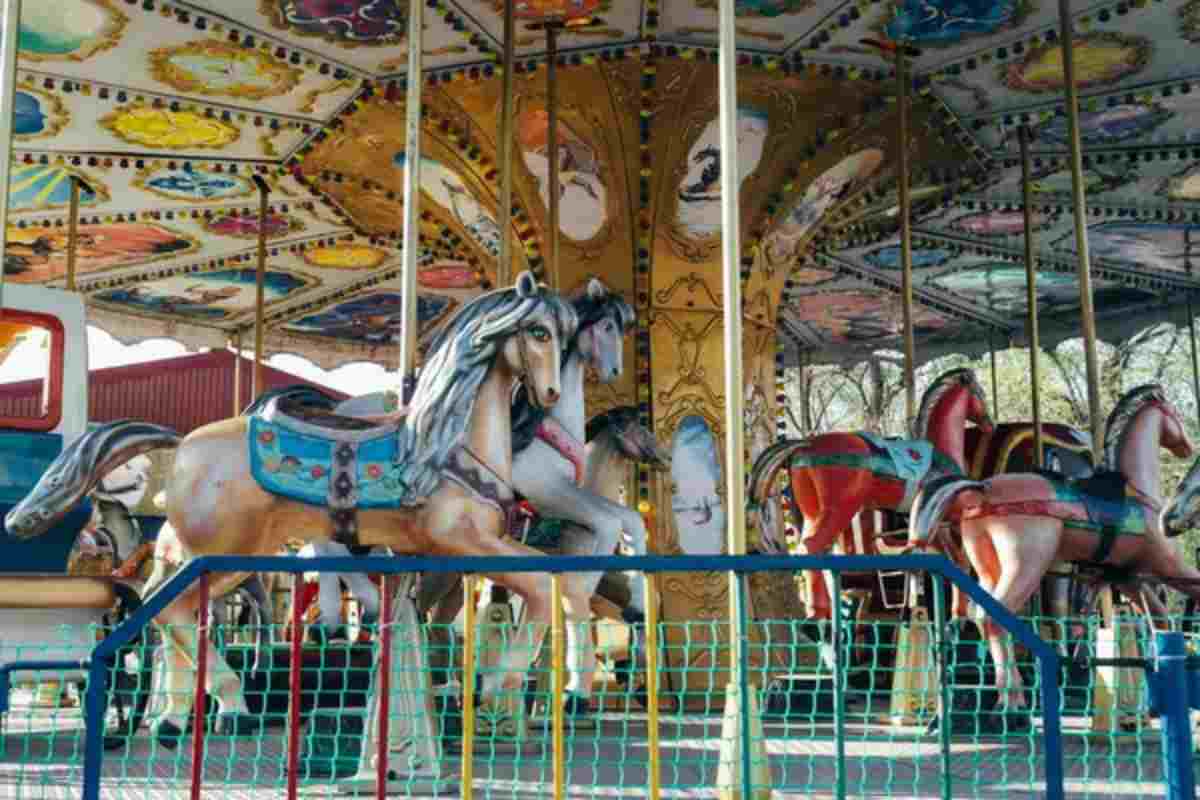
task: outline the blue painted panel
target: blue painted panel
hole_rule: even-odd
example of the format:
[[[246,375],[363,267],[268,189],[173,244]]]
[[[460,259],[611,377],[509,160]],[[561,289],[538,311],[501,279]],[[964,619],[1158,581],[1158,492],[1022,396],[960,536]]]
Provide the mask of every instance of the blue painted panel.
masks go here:
[[[33,572],[65,573],[68,554],[80,530],[84,527],[91,514],[91,503],[87,500],[67,515],[59,524],[42,536],[29,541],[20,541],[9,537],[3,530],[2,516],[28,494],[50,464],[62,452],[62,437],[56,434],[9,431],[0,431],[0,573]]]

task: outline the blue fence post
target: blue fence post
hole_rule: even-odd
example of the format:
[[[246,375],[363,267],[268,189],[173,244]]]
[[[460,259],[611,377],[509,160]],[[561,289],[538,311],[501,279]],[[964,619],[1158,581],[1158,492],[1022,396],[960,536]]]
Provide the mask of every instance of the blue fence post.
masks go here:
[[[1195,800],[1195,783],[1192,764],[1192,745],[1186,663],[1185,635],[1181,632],[1161,631],[1156,633],[1156,646],[1155,669],[1151,682],[1157,707],[1161,716],[1163,768],[1168,800]]]
[[[834,701],[835,745],[836,758],[835,763],[835,796],[840,800],[846,798],[847,775],[845,751],[845,715],[844,678],[849,665],[843,661],[843,628],[841,602],[841,571],[833,571],[830,604],[833,611],[833,652],[834,672],[833,679]]]
[[[84,711],[85,725],[85,744],[83,786],[82,796],[83,800],[99,800],[104,740],[104,721],[107,703],[107,680],[112,661],[101,657],[93,657],[89,670]]]

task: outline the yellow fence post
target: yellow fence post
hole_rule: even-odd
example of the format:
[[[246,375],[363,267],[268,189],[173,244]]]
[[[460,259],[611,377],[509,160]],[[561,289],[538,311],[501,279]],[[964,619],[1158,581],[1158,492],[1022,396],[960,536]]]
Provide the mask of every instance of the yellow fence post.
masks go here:
[[[475,666],[476,622],[475,591],[477,576],[467,574],[463,577],[465,625],[465,636],[463,661],[462,757],[461,774],[461,800],[473,800],[473,753],[475,730]]]
[[[658,593],[656,575],[644,573],[645,627],[647,708],[649,780],[648,791],[648,800],[660,800],[661,790],[660,732],[660,723],[658,627]]]

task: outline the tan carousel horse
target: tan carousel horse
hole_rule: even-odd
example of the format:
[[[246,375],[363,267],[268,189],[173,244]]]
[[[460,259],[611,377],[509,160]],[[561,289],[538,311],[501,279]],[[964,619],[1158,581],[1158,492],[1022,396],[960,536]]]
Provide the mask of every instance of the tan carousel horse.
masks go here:
[[[1168,540],[1161,518],[1160,446],[1182,459],[1194,453],[1178,411],[1166,398],[1161,386],[1147,385],[1130,391],[1117,404],[1108,421],[1102,470],[1087,478],[1072,481],[1054,473],[1002,474],[980,482],[952,476],[930,483],[917,498],[910,521],[910,542],[926,542],[944,518],[959,520],[963,545],[983,587],[1015,614],[1023,608],[1055,560],[1108,567],[1117,582],[1124,582],[1136,571],[1147,572],[1200,599],[1200,572],[1186,564]],[[982,626],[994,663],[1000,710],[1025,708],[1023,686],[1007,637],[999,626],[987,619]]]
[[[260,413],[209,424],[181,440],[173,431],[140,422],[111,423],[82,438],[55,462],[29,496],[7,514],[8,532],[24,540],[39,535],[84,496],[108,471],[143,451],[178,446],[167,490],[167,518],[187,557],[214,554],[259,555],[276,553],[287,539],[336,539],[358,547],[384,546],[399,555],[484,556],[537,556],[536,550],[501,536],[512,504],[511,396],[520,381],[540,405],[551,406],[559,399],[562,342],[574,332],[578,318],[560,296],[523,272],[515,287],[489,292],[464,305],[445,326],[424,366],[407,413],[372,422],[271,402]],[[531,661],[551,620],[550,577],[544,574],[518,573],[487,576],[523,597],[527,620],[511,642],[497,671],[484,676],[482,702],[490,705],[501,692],[522,689]],[[171,625],[170,705],[155,727],[161,742],[174,746],[184,729],[191,700],[198,592],[194,587],[179,597],[156,621]],[[241,682],[208,641],[209,690],[220,702],[219,730],[234,734],[254,732],[260,721],[247,713]],[[590,605],[571,579],[564,581],[568,622],[585,622]],[[239,585],[245,574],[216,574],[210,589],[213,599]],[[162,582],[151,579],[147,593]]]

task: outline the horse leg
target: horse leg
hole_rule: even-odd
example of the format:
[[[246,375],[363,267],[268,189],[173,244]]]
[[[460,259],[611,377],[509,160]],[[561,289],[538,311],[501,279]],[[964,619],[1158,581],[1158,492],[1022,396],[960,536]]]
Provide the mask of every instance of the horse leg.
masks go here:
[[[983,535],[987,537],[999,566],[998,577],[990,593],[1014,615],[1024,607],[1037,589],[1060,549],[1062,526],[1058,520],[1046,518],[1013,516],[964,523],[964,535],[969,528],[975,536]],[[985,623],[985,632],[996,667],[996,688],[1000,694],[999,707],[1010,710],[1025,708],[1023,682],[1012,654],[1011,636],[991,619]]]

